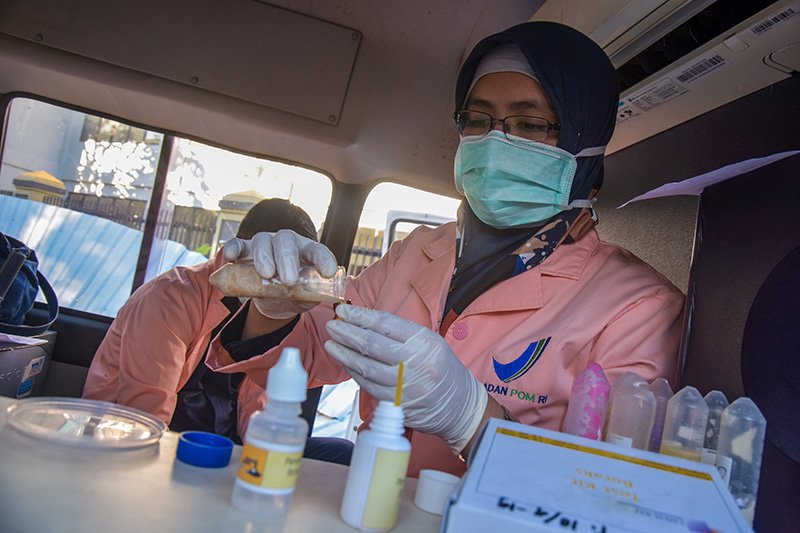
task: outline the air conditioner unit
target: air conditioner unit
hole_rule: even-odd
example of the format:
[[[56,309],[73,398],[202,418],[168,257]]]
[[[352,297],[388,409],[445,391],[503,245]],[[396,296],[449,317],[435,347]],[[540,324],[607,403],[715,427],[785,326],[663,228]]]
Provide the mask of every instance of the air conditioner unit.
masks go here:
[[[588,35],[604,49],[620,73],[623,82],[615,133],[606,152],[612,153],[786,78],[800,68],[800,15],[800,0],[759,1],[697,0],[607,0],[590,2],[578,0],[547,0],[531,20],[551,20],[570,25]],[[675,56],[675,49],[686,48],[680,57]],[[696,35],[698,27],[708,35]]]

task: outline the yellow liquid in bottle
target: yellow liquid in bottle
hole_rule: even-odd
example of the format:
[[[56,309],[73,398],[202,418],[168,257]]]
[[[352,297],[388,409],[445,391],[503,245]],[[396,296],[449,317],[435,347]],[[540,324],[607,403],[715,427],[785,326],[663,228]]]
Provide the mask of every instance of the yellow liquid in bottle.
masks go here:
[[[691,460],[700,462],[701,458],[702,450],[694,450],[688,449],[676,443],[669,441],[661,442],[660,453],[662,454]]]

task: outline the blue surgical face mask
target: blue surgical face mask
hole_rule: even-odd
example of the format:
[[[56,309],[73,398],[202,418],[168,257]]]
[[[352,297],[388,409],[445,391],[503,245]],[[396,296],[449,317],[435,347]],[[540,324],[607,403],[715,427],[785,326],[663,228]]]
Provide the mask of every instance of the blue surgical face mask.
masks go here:
[[[577,158],[604,154],[605,146],[588,148],[574,155],[556,147],[514,136],[510,139],[502,132],[495,130],[483,136],[468,136],[462,138],[455,158],[455,182],[457,190],[465,195],[470,206],[477,217],[490,226],[500,229],[519,227],[536,226],[565,210],[575,207],[591,207],[593,200],[579,199],[569,203],[569,197],[577,166]]]

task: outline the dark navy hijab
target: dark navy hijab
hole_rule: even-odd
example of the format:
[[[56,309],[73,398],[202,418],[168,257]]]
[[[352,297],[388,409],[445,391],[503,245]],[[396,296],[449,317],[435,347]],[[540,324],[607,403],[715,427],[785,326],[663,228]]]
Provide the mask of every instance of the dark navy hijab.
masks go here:
[[[585,35],[565,25],[549,22],[526,22],[485,38],[476,45],[462,66],[458,77],[455,95],[455,111],[462,109],[481,59],[496,46],[509,43],[516,44],[528,61],[536,77],[550,99],[559,118],[560,128],[558,146],[573,155],[586,148],[607,145],[613,132],[619,95],[617,75],[611,62],[601,48]],[[452,322],[453,314],[460,314],[471,301],[495,284],[517,274],[519,263],[513,252],[536,233],[538,228],[495,229],[480,221],[464,199],[463,204],[463,250],[457,258],[456,270],[452,279],[444,310],[444,325]],[[592,190],[601,188],[603,178],[603,156],[579,157],[569,201],[587,198]],[[564,217],[574,219],[578,210],[573,210]]]
[[[555,108],[560,124],[558,147],[576,155],[582,149],[608,144],[614,129],[619,98],[617,73],[603,50],[587,36],[572,28],[558,23],[537,21],[520,24],[481,40],[474,48],[462,66],[458,77],[455,95],[455,111],[460,110],[464,104],[478,65],[485,54],[499,44],[514,43],[519,47]],[[578,158],[578,166],[569,201],[578,198],[587,198],[591,190],[600,188],[603,181],[603,156]]]

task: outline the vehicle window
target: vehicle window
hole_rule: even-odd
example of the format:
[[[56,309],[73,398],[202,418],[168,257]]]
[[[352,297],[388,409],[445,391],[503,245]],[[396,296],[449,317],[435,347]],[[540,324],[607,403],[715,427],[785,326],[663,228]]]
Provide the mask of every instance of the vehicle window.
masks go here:
[[[332,197],[332,182],[326,175],[305,168],[236,153],[187,139],[176,139],[166,184],[167,198],[161,216],[169,241],[179,242],[196,255],[187,255],[182,264],[198,263],[213,257],[222,244],[235,236],[244,215],[254,204],[265,198],[284,198],[304,209],[309,214],[319,234]],[[158,263],[155,268],[148,268],[147,279],[174,267],[173,251],[166,245],[154,241],[150,264]]]
[[[375,186],[366,199],[355,238],[347,273],[356,275],[381,257],[392,241],[401,239],[420,225],[435,226],[454,219],[460,200],[385,181]]]
[[[113,317],[135,286],[175,266],[196,264],[208,260],[224,241],[234,236],[245,211],[263,197],[286,198],[306,210],[319,228],[324,220],[333,188],[328,176],[299,167],[243,155],[177,137],[167,144],[165,134],[107,118],[20,96],[11,100],[6,117],[0,166],[0,230],[25,242],[36,251],[41,270],[57,292],[60,306]],[[169,156],[170,166],[164,177],[157,176],[158,161]],[[154,202],[158,212],[157,222],[146,227],[147,216]],[[136,270],[141,258],[148,259],[146,272]],[[153,199],[153,191],[164,189],[164,195]],[[172,146],[171,152],[162,154],[163,146]]]

